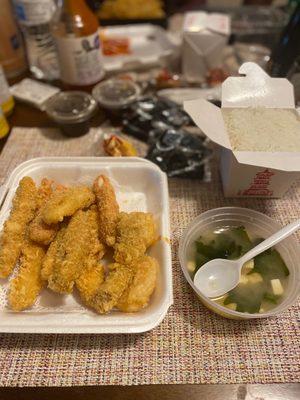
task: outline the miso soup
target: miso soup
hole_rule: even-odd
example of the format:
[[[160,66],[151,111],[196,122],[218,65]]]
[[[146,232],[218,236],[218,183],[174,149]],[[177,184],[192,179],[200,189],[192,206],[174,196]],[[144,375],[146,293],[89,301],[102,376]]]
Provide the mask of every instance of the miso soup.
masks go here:
[[[212,300],[219,304],[232,310],[250,313],[262,313],[274,308],[282,301],[288,282],[289,271],[284,261],[279,253],[276,249],[272,248],[255,257],[243,266],[241,278],[239,284],[232,290],[221,297]],[[207,262],[216,258],[221,258],[234,260],[239,258],[264,239],[251,236],[243,226],[223,228],[203,234],[195,241],[193,251],[192,259],[188,263],[188,268],[190,273],[193,278],[198,269]]]

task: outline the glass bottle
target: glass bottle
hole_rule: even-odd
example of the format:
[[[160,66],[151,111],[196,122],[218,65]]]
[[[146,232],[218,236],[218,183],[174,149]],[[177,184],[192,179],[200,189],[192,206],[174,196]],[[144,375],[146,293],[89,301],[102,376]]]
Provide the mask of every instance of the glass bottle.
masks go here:
[[[52,25],[52,30],[56,43],[57,47],[61,78],[66,87],[76,89],[74,88],[86,89],[88,90],[102,78],[104,73],[102,64],[100,47],[99,26],[97,18],[86,4],[84,0],[59,0],[57,13],[54,18]]]

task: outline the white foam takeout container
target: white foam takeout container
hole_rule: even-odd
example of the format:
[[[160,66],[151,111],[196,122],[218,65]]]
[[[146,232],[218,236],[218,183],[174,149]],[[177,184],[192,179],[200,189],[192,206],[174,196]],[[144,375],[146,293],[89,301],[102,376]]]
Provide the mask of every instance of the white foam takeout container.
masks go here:
[[[199,99],[185,102],[184,107],[187,112],[206,135],[213,141],[222,146],[220,166],[223,190],[226,197],[252,197],[275,198],[282,197],[296,179],[300,177],[300,152],[269,152],[233,151],[230,142],[223,119],[221,109],[206,100]],[[222,85],[222,108],[237,108],[258,107],[295,109],[293,86],[286,78],[270,78],[256,63],[248,62],[240,66],[239,73],[246,76],[227,78]]]
[[[168,187],[166,175],[153,163],[136,157],[129,158],[87,157],[46,157],[33,159],[20,164],[11,174],[1,189],[0,196],[0,229],[9,215],[10,208],[15,191],[21,178],[25,176],[31,176],[37,184],[45,177],[67,185],[92,184],[94,179],[100,174],[106,174],[111,180],[114,186],[121,211],[147,211],[153,213],[158,225],[159,234],[162,238],[149,249],[148,254],[156,258],[160,266],[156,288],[148,307],[136,313],[124,313],[115,310],[106,315],[99,315],[83,306],[76,294],[66,295],[59,295],[45,288],[32,308],[21,312],[12,312],[7,305],[7,291],[9,283],[5,280],[0,280],[0,332],[43,333],[136,333],[150,330],[157,326],[164,318],[168,309],[173,302],[172,283],[171,251],[170,244]]]
[[[99,32],[109,39],[118,38],[127,38],[129,41],[130,54],[109,56],[102,55],[103,64],[106,72],[123,71],[134,69],[141,69],[148,68],[152,66],[165,66],[175,51],[175,46],[170,40],[165,30],[161,27],[150,24],[139,24],[135,25],[113,26],[101,28]]]

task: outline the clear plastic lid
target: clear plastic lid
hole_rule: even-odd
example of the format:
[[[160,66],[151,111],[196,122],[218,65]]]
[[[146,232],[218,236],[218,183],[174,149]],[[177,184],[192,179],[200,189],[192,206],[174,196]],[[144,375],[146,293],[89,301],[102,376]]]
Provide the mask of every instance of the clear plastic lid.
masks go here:
[[[140,87],[135,83],[130,80],[120,79],[114,78],[116,79],[110,79],[98,84],[93,88],[92,94],[99,104],[104,107],[110,109],[117,109],[125,107],[130,104],[137,99],[141,92]]]
[[[49,99],[46,104],[45,109],[48,115],[58,123],[74,123],[86,121],[92,115],[96,108],[97,104],[94,98],[90,95],[84,92],[78,91],[66,91],[57,94]]]

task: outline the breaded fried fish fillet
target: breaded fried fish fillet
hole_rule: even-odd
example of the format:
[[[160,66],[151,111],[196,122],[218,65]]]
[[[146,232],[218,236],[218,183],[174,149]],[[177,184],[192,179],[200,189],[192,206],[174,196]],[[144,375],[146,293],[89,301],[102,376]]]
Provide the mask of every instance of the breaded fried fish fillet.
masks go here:
[[[24,240],[26,225],[33,219],[37,204],[37,190],[33,180],[29,177],[24,177],[19,183],[16,193],[12,203],[12,207],[9,218],[5,223],[0,241],[0,278],[5,278],[9,276],[18,260],[20,255],[21,249]]]
[[[79,210],[74,214],[69,223],[60,242],[58,242],[58,247],[52,272],[48,279],[48,284],[49,288],[56,292],[63,293],[71,293],[75,282],[86,268],[90,257],[95,256],[104,251],[104,249],[98,238],[98,216],[96,207],[95,206],[88,210]]]
[[[153,218],[153,215],[149,213],[138,212],[126,213],[122,212],[119,215],[117,226],[117,234],[114,256],[115,261],[122,264],[131,264],[143,256],[147,248],[154,243],[157,238],[156,225]]]
[[[93,188],[95,194],[99,213],[100,235],[100,241],[109,246],[113,246],[115,242],[116,229],[116,225],[119,213],[119,206],[116,199],[115,192],[108,178],[104,175],[100,175],[94,182]]]
[[[103,284],[99,288],[94,296],[89,302],[89,305],[97,311],[98,313],[103,314],[109,312],[118,302],[123,293],[131,281],[133,274],[132,268],[128,266],[116,263],[109,265],[109,272]]]
[[[41,273],[41,277],[44,281],[48,281],[49,278],[53,272],[53,270],[56,258],[57,257],[61,258],[60,255],[63,251],[62,246],[63,241],[62,241],[66,228],[64,225],[58,232],[55,238],[51,243],[47,251],[44,259],[42,264]]]
[[[43,282],[41,278],[41,266],[45,255],[45,251],[43,247],[37,244],[33,243],[30,239],[26,239],[21,251],[20,264],[20,269],[17,275],[10,283],[10,288],[8,298],[10,307],[15,311],[20,311],[32,306],[35,302],[39,293],[43,287]]]
[[[42,217],[45,223],[49,225],[54,224],[63,221],[64,217],[71,216],[78,210],[88,207],[95,201],[95,197],[91,189],[82,185],[77,187],[73,187],[60,191],[56,191],[55,195],[51,196],[44,209],[43,210]]]
[[[65,189],[61,186],[59,186],[55,189],[53,189],[54,182],[47,179],[43,179],[38,189],[38,202],[39,208],[34,218],[31,222],[28,229],[28,233],[31,240],[37,243],[44,245],[49,245],[54,238],[59,228],[59,224],[53,224],[49,225],[44,222],[43,218],[43,214],[45,207],[47,203],[51,198],[51,197]]]
[[[76,280],[76,286],[79,292],[80,296],[82,300],[85,304],[89,305],[91,300],[99,289],[105,278],[105,273],[103,265],[97,263],[90,267],[87,271],[83,272],[81,276]]]
[[[132,266],[134,273],[133,279],[131,283],[125,290],[122,295],[117,304],[118,309],[124,312],[136,312],[148,305],[151,296],[155,288],[156,284],[157,274],[158,268],[158,264],[157,260],[148,256],[144,256],[139,260]]]

